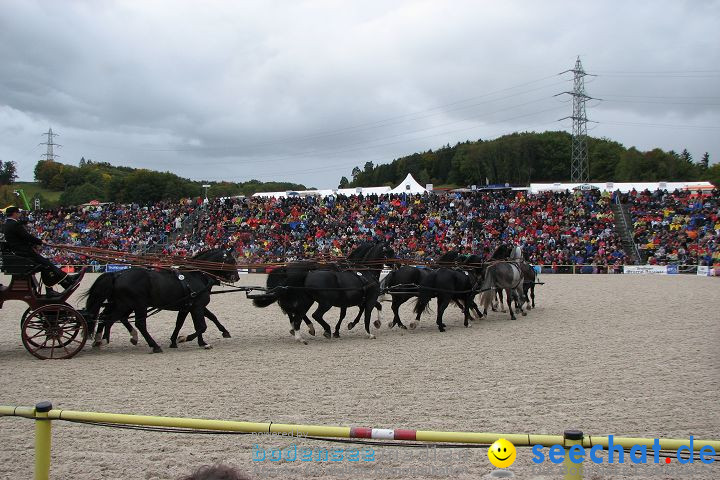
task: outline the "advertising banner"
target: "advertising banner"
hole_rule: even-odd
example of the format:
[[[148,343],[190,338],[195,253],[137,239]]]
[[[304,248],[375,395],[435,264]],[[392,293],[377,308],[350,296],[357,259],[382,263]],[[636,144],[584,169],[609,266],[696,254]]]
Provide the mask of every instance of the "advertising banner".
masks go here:
[[[667,266],[655,265],[624,265],[624,274],[641,274],[660,275],[664,275],[668,273]]]
[[[124,270],[130,268],[130,266],[129,265],[121,264],[107,264],[106,267],[105,271],[108,272],[115,272]]]

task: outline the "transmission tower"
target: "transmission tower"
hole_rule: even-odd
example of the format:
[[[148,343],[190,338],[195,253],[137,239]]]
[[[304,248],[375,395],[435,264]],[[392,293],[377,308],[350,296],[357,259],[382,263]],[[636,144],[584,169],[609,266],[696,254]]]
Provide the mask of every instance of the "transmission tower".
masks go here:
[[[572,92],[563,92],[560,94],[570,94],[573,98],[573,112],[571,116],[560,119],[561,121],[569,118],[573,120],[572,137],[571,167],[570,180],[573,183],[587,183],[589,180],[589,166],[587,146],[587,122],[589,121],[586,115],[586,102],[594,98],[587,95],[585,91],[584,81],[584,77],[590,75],[584,71],[578,55],[574,68],[561,73],[573,72],[574,76],[574,87]]]
[[[39,145],[46,145],[47,149],[46,153],[42,155],[46,160],[50,161],[54,161],[56,157],[59,157],[60,155],[54,153],[54,147],[63,147],[61,145],[54,143],[53,138],[59,134],[53,133],[51,128],[48,129],[50,130],[42,135],[47,135],[47,142],[40,143]]]

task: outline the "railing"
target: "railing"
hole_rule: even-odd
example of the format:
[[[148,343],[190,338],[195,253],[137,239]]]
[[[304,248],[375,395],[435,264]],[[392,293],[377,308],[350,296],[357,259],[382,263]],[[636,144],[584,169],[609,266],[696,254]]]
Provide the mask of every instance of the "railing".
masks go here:
[[[624,231],[628,237],[627,240],[632,246],[637,259],[639,262],[643,262],[643,258],[639,251],[638,246],[635,242],[633,237],[630,236],[630,227],[627,221],[626,214],[624,207],[620,200],[620,195],[615,196],[615,202],[618,207],[620,211],[620,216],[622,220],[624,228]]]
[[[537,273],[548,274],[623,274],[626,267],[637,268],[648,267],[649,265],[602,265],[580,264],[569,264],[541,265],[535,265]],[[669,267],[670,271],[666,273],[673,275],[676,274],[697,274],[698,270],[703,269],[707,269],[711,272],[709,276],[720,276],[720,265],[712,266],[701,266],[693,264],[668,264],[666,265],[651,265],[653,267]],[[103,264],[98,265],[78,264],[70,265],[59,265],[65,272],[72,273],[84,267],[88,268],[88,273],[102,273],[106,270],[107,265]],[[248,269],[238,264],[238,269],[244,273],[263,273],[261,268],[256,268]],[[112,264],[113,267],[118,267],[120,264]],[[271,264],[275,266],[278,264]]]
[[[50,402],[41,402],[34,407],[0,406],[0,416],[16,416],[35,420],[35,480],[48,480],[50,476],[51,454],[51,431],[53,422],[61,421],[109,426],[132,425],[168,429],[197,430],[205,432],[274,433],[294,436],[301,432],[305,434],[304,438],[315,440],[324,438],[375,439],[380,441],[369,444],[383,446],[383,441],[393,440],[395,446],[408,442],[408,447],[424,441],[425,445],[452,443],[487,447],[503,438],[518,447],[533,447],[537,445],[564,449],[564,479],[583,479],[584,448],[595,449],[599,446],[608,449],[610,445],[631,449],[640,447],[667,452],[664,456],[669,459],[673,451],[679,459],[681,449],[694,457],[696,452],[700,452],[700,459],[708,457],[709,463],[713,463],[720,448],[719,440],[635,438],[585,435],[580,430],[566,430],[563,435],[530,434],[526,433],[487,433],[375,428],[285,424],[270,422],[253,422],[231,421],[74,411],[54,408]]]

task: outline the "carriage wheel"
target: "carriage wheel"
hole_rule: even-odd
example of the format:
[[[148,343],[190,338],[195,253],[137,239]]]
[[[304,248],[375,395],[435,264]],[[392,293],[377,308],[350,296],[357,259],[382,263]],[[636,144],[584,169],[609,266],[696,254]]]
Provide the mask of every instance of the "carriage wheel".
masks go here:
[[[49,304],[29,312],[22,325],[22,339],[24,347],[34,356],[41,359],[65,359],[70,358],[79,352],[83,347],[87,338],[87,323],[81,314],[67,304]]]
[[[27,317],[33,310],[32,308],[27,308],[29,309],[26,309],[21,318],[20,325],[22,330],[22,328],[24,323]],[[34,347],[38,347],[42,344],[36,342],[36,338],[28,338],[28,342]],[[64,302],[61,304],[69,308],[73,308],[68,304]],[[65,343],[66,346],[69,341]]]

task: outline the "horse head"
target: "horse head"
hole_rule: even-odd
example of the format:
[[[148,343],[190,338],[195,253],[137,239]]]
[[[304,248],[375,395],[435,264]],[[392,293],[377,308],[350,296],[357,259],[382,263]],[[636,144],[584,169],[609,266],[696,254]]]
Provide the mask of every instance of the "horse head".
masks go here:
[[[192,258],[196,260],[200,260],[220,265],[216,266],[211,266],[203,270],[214,276],[222,278],[232,283],[238,281],[239,277],[237,269],[237,264],[235,258],[232,253],[232,248],[217,248],[198,253]]]
[[[512,245],[504,243],[497,247],[491,258],[493,260],[504,260],[508,259],[512,251]]]

